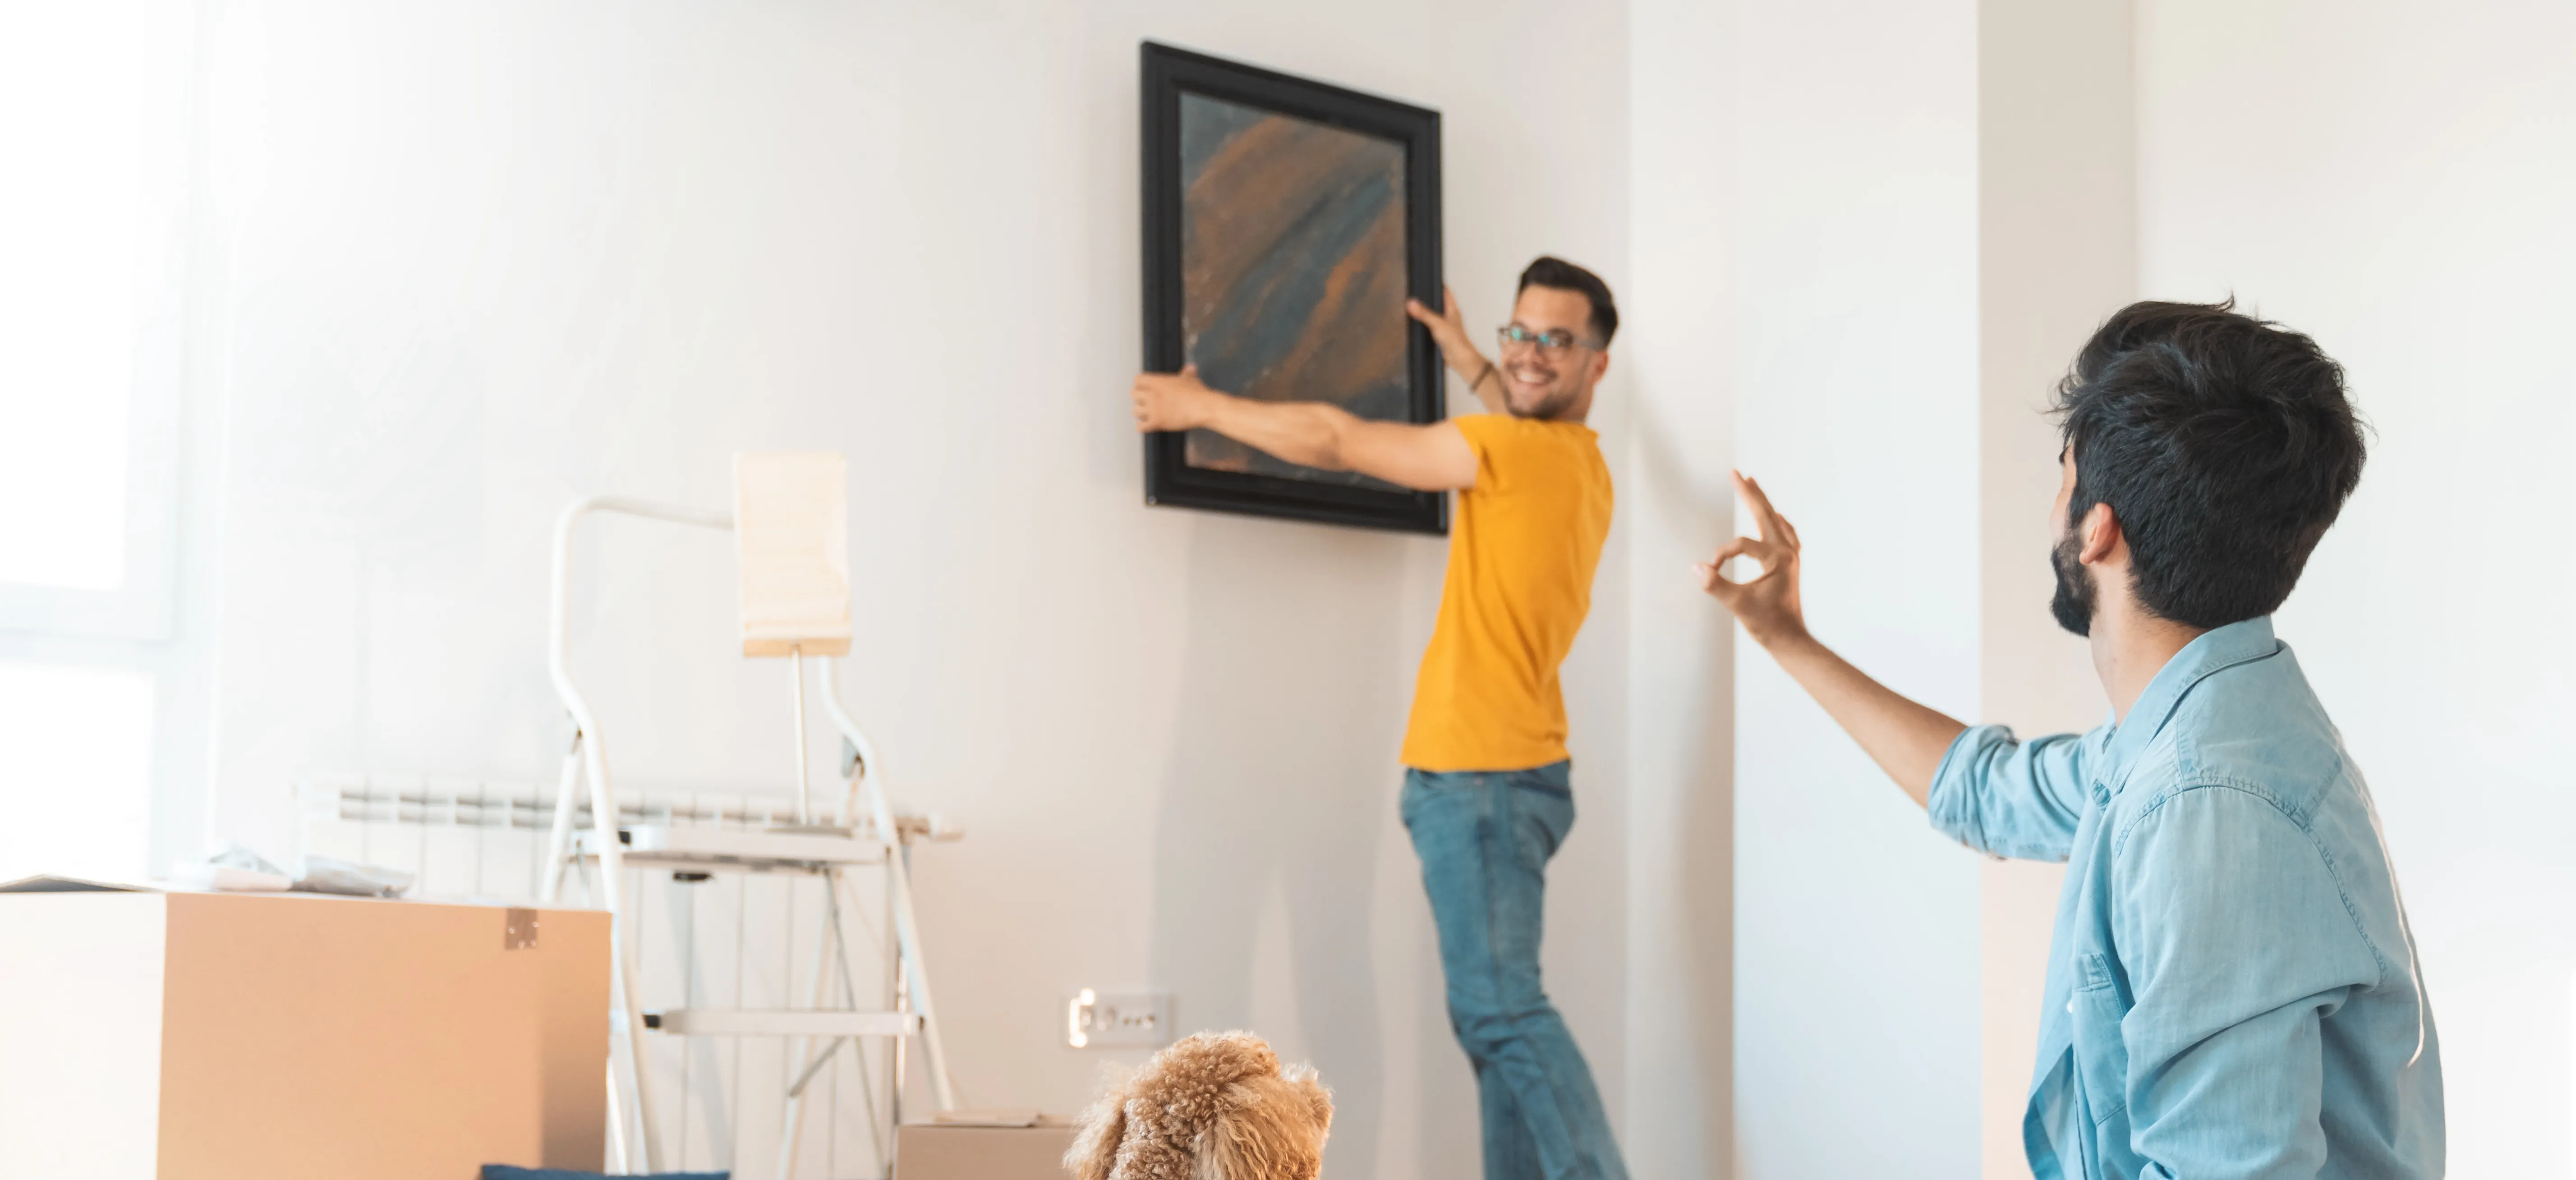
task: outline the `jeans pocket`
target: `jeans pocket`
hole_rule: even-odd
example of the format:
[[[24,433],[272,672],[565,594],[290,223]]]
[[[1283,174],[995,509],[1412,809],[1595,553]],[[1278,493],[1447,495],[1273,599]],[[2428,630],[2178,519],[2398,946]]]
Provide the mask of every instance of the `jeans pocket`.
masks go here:
[[[1432,789],[1421,772],[1408,770],[1399,795],[1399,814],[1404,827],[1410,832],[1416,825],[1417,815],[1427,803],[1427,796]]]
[[[1545,791],[1510,790],[1504,793],[1510,824],[1510,835],[1516,859],[1526,868],[1535,871],[1542,870],[1562,844],[1573,822],[1573,806],[1570,798]]]
[[[1510,786],[1565,798],[1571,799],[1570,760],[1561,760],[1544,766],[1500,773],[1497,777]]]

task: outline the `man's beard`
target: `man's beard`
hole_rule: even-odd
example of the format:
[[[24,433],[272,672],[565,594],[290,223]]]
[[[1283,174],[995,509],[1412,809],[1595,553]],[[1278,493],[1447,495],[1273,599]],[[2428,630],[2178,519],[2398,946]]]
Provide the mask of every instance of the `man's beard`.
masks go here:
[[[1525,419],[1552,421],[1559,419],[1572,405],[1579,393],[1576,389],[1544,396],[1533,405],[1525,409],[1508,397],[1504,400],[1506,408],[1514,417]]]
[[[2096,608],[2096,587],[2080,562],[2077,535],[2070,529],[2050,550],[2050,564],[2055,577],[2055,588],[2050,605],[2053,616],[2062,628],[2078,636],[2089,636],[2090,624]]]

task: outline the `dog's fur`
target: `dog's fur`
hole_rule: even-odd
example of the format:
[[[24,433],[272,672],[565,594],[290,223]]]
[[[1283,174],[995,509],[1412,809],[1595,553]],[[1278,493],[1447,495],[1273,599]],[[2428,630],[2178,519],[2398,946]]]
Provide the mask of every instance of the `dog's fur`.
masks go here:
[[[1167,1047],[1131,1078],[1113,1082],[1081,1119],[1080,1131],[1064,1162],[1078,1180],[1316,1180],[1332,1116],[1331,1095],[1308,1066],[1284,1068],[1264,1040],[1247,1032],[1199,1033]]]

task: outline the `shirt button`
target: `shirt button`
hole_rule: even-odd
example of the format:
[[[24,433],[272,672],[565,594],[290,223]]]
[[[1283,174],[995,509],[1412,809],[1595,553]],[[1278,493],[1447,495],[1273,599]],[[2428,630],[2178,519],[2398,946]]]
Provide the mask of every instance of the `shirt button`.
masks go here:
[[[2065,1005],[2065,1010],[2071,1017],[2075,1012],[2075,1004],[2071,997]]]

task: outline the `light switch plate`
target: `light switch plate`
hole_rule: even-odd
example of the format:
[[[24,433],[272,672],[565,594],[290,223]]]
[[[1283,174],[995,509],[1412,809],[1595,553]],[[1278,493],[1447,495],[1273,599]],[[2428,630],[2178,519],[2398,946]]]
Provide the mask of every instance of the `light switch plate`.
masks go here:
[[[1142,992],[1104,992],[1087,988],[1066,997],[1063,1011],[1066,1045],[1076,1048],[1115,1046],[1159,1047],[1172,1041],[1173,997],[1168,993]]]

